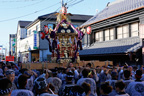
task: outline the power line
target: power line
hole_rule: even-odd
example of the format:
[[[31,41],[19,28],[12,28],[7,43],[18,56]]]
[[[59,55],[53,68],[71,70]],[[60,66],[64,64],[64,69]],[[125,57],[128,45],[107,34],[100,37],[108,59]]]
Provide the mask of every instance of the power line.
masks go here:
[[[0,2],[4,3],[15,2],[30,2],[33,1],[31,2],[35,1],[39,1],[37,0],[4,0],[0,1]]]
[[[68,6],[69,5],[72,3],[73,3],[77,0],[71,0],[66,2]],[[68,4],[68,3],[69,3],[69,4]]]
[[[70,5],[69,4],[69,8],[71,6],[73,6],[85,0],[81,0],[77,2]]]
[[[52,7],[60,3],[60,2],[57,3],[52,5],[48,7],[42,9],[28,14],[21,16],[17,17],[4,20],[1,20],[0,22],[10,21],[13,20],[24,17],[37,13],[44,10]]]
[[[4,9],[18,9],[27,7],[36,5],[42,2],[43,1],[44,1],[46,0],[42,0],[40,1],[39,1],[35,3],[23,6],[19,7],[11,8],[3,8]],[[2,8],[1,8],[1,9],[2,9]]]
[[[51,20],[52,18],[50,18],[53,14],[50,15],[50,16],[48,16],[46,19],[43,20],[42,22],[46,21],[46,20],[48,21]],[[53,12],[57,12],[59,8],[60,9],[60,7],[59,7],[56,11]],[[49,19],[48,19],[49,18]]]
[[[4,20],[1,20],[0,22],[10,21],[13,20],[24,17],[37,13],[44,10],[52,7],[62,2],[59,2],[55,4],[48,7],[42,9],[28,14],[21,16],[17,17]],[[75,3],[72,3],[72,4],[67,7],[69,7],[73,6],[85,0],[81,0]],[[68,1],[70,2],[74,1],[72,0]],[[27,1],[28,0],[26,0],[26,1]],[[58,7],[58,9],[59,9],[59,8]]]

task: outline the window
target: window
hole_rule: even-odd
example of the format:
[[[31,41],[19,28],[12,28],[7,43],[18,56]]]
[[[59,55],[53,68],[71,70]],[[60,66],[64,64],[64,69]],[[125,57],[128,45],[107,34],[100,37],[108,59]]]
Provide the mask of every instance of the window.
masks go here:
[[[27,35],[27,28],[26,30],[26,37]]]
[[[31,31],[30,29],[28,34],[31,35]]]
[[[114,40],[114,28],[112,29],[110,29],[110,40]]]
[[[123,28],[123,38],[125,38],[129,37],[129,25],[124,25]]]
[[[52,28],[53,30],[53,24],[48,24],[48,28]]]
[[[103,31],[100,31],[99,34],[99,41],[103,41]]]
[[[72,25],[76,28],[79,26],[77,25]]]
[[[96,32],[95,35],[95,41],[98,42],[99,40],[99,32]]]
[[[36,31],[39,31],[39,25],[36,26]]]
[[[129,36],[129,25],[127,24],[128,25],[124,25],[117,28],[117,39],[126,38],[130,37]]]
[[[122,35],[123,31],[122,33],[122,27],[118,27],[117,30],[117,39],[120,39],[124,37]]]
[[[131,25],[131,37],[136,36],[140,35],[137,33],[139,32],[138,23],[134,23],[132,24]]]
[[[110,40],[109,35],[110,37],[109,30],[108,28],[106,31],[105,29],[105,41],[106,41]]]

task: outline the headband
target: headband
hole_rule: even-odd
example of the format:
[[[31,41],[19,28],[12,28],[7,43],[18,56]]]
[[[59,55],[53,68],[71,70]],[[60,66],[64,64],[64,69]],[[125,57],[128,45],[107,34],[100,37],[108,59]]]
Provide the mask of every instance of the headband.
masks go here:
[[[66,75],[66,77],[73,77],[71,78],[75,77],[72,75]]]
[[[6,71],[6,75],[15,74],[15,71],[11,69],[9,69]]]
[[[0,89],[0,94],[5,95],[3,94],[7,94],[11,92],[11,88],[8,88],[4,90]]]
[[[35,81],[35,85],[37,89],[43,89],[47,87],[48,85],[45,78],[43,77],[38,77]]]

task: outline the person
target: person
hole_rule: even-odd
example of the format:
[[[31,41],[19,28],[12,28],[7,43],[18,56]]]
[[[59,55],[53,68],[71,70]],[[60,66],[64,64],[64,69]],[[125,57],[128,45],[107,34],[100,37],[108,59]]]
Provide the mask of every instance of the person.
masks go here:
[[[118,94],[114,96],[131,96],[125,92],[125,83],[121,81],[117,81],[115,84],[115,90],[116,90]]]
[[[142,74],[143,72],[141,80],[144,81],[144,66],[142,69]]]
[[[73,72],[69,71],[71,72],[67,72],[66,75],[66,84],[63,84],[59,90],[58,95],[61,96],[75,96],[72,90],[74,89],[72,88],[76,85],[75,84],[74,85],[72,81],[74,77],[74,76]]]
[[[135,76],[136,79],[135,82],[128,83],[130,84],[127,86],[126,92],[131,96],[144,96],[144,81],[143,83],[141,79],[142,75],[142,71],[141,70],[137,70]]]
[[[74,75],[73,83],[77,82],[77,81],[79,78],[79,74],[77,70],[76,68],[75,70],[73,63],[69,63],[66,71],[68,72],[71,71],[75,74]]]
[[[11,91],[17,89],[17,88],[14,82],[15,76],[15,71],[11,69],[8,69],[5,73],[7,79],[8,79],[12,82],[12,86]]]
[[[11,67],[13,67],[11,69],[15,71],[19,70],[17,69],[19,68],[15,65],[17,64],[11,63]]]
[[[112,79],[111,80],[107,80],[105,81],[110,83],[110,84],[113,88],[114,90],[115,88],[115,82],[117,81],[118,77],[118,73],[113,71],[114,72],[111,72]]]
[[[4,77],[3,73],[0,73],[0,79],[4,78]]]
[[[124,78],[123,82],[125,83],[125,90],[131,81],[132,82],[134,81],[130,79],[131,73],[129,70],[125,70],[124,73]]]
[[[91,63],[87,63],[86,66],[87,67],[91,68]]]
[[[38,77],[45,77],[47,80],[51,75],[52,71],[48,69],[44,69],[43,74],[42,74]]]
[[[109,82],[110,86],[112,86],[113,89],[112,92],[109,93],[110,96],[115,96],[117,94],[115,88],[115,84],[117,81],[118,77],[118,73],[114,71],[111,72],[112,80],[108,80],[105,82]]]
[[[73,63],[69,63],[68,68],[68,70],[70,70],[74,72],[74,78],[77,79],[78,79],[79,75],[78,71],[75,69]]]
[[[4,64],[0,63],[0,73],[3,73],[3,68],[2,70],[3,65]]]
[[[124,68],[123,65],[120,69],[119,73],[118,74],[118,80],[120,80],[124,78],[123,74],[124,70],[124,69],[128,68],[125,66]]]
[[[81,85],[84,91],[84,92],[83,96],[89,96],[91,92],[90,84],[89,84],[85,82]]]
[[[105,82],[101,84],[100,89],[101,96],[110,96],[112,95],[108,95],[111,91],[112,93],[112,86],[110,86],[108,82]]]
[[[65,81],[66,75],[66,68],[61,68],[58,70],[60,70],[58,74],[57,73],[57,77],[61,79],[62,80],[62,84],[65,84],[66,80]]]
[[[11,90],[12,84],[10,80],[6,78],[4,79],[0,79],[0,96],[10,96],[11,94]]]
[[[19,70],[22,69],[22,62],[18,62],[18,68]]]
[[[37,73],[33,72],[35,71],[29,70],[25,70],[24,73],[26,75],[29,77],[27,80],[26,90],[27,89],[32,91],[33,89],[33,84],[34,80],[37,76]]]
[[[37,80],[34,81],[34,83],[36,94],[34,95],[45,96],[58,96],[55,94],[54,93],[52,90],[53,89],[49,87],[53,85],[48,85],[46,81],[46,78],[44,77],[39,77],[35,79]]]
[[[62,84],[62,80],[57,77],[57,75],[56,70],[52,70],[52,77],[48,78],[47,81],[48,84],[52,84],[55,88],[54,94],[55,92],[57,94],[59,90],[59,88],[60,88]]]
[[[34,96],[33,92],[29,90],[26,89],[27,80],[29,77],[27,75],[23,74],[24,75],[20,75],[18,79],[18,89],[12,91],[11,96]]]
[[[83,78],[82,78],[77,81],[77,85],[81,85],[80,86],[85,82],[89,84],[90,84],[91,90],[91,92],[89,96],[97,96],[96,89],[96,84],[94,80],[94,79],[88,77],[89,71],[89,70],[85,68],[82,72]]]
[[[103,70],[101,72],[99,76],[99,79],[100,83],[105,82],[107,80],[111,79],[111,75],[109,73],[110,69],[108,69],[104,66],[103,65]]]

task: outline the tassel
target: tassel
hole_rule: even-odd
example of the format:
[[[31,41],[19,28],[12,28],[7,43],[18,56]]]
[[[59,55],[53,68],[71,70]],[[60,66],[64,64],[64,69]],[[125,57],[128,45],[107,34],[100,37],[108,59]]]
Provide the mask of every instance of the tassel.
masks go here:
[[[80,45],[80,50],[84,50],[82,48],[82,42],[80,40],[79,47]]]
[[[47,41],[48,39],[49,45],[49,51],[52,52],[52,49],[50,39],[49,40],[48,36],[44,37],[46,38]]]
[[[81,40],[82,40],[85,34],[81,31],[81,36],[82,36]]]
[[[53,31],[51,31],[50,37],[53,38],[55,38],[55,32]]]
[[[55,50],[56,47],[57,49],[57,42],[54,38],[52,45],[52,49]]]
[[[60,54],[58,49],[56,50],[57,52],[57,61],[56,59],[57,63],[60,58]]]
[[[77,43],[77,49],[79,46],[81,51],[82,49],[82,43],[79,39]]]

